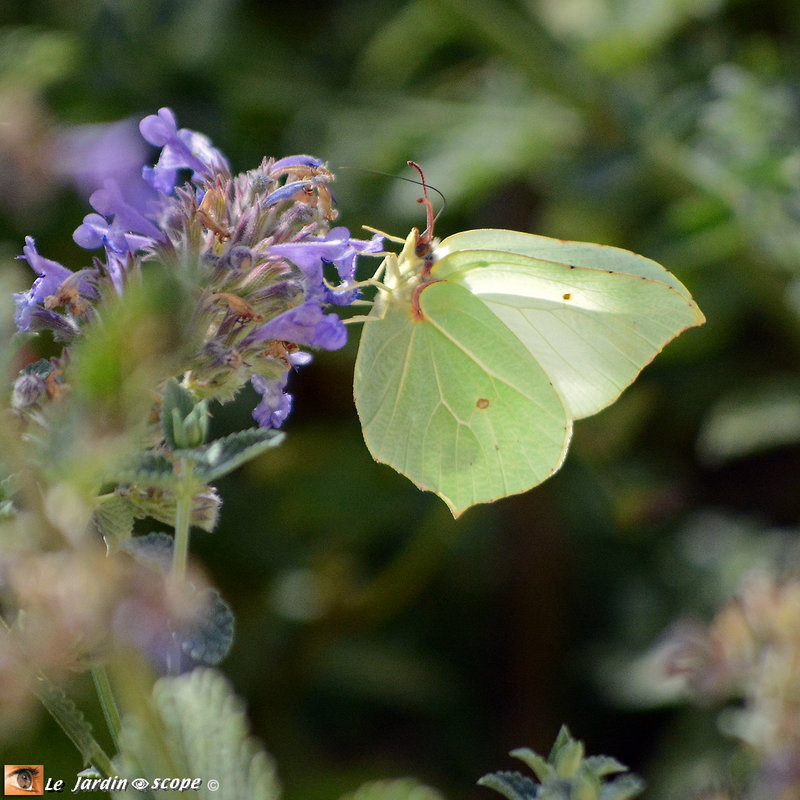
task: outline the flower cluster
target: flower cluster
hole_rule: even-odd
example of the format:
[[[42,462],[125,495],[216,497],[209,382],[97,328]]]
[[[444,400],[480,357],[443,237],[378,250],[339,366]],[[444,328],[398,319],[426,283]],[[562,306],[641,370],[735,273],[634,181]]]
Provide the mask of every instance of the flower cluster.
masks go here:
[[[702,703],[732,700],[724,715],[724,728],[746,745],[749,752],[756,755],[760,768],[755,780],[758,790],[753,797],[797,797],[800,790],[800,616],[800,580],[781,579],[760,568],[746,575],[736,596],[720,609],[708,626],[687,622],[672,628],[656,652],[667,677],[681,678],[686,688]]]
[[[345,324],[325,307],[350,304],[357,296],[354,279],[357,254],[381,252],[383,239],[355,240],[345,227],[330,227],[336,216],[329,184],[334,177],[321,160],[304,154],[281,159],[267,158],[255,169],[233,177],[226,159],[203,134],[178,128],[174,114],[166,107],[139,123],[144,140],[161,150],[157,163],[129,182],[110,177],[89,197],[93,210],[74,233],[74,241],[86,250],[103,249],[104,258],[95,258],[92,266],[74,272],[38,253],[34,240],[28,236],[22,255],[37,276],[30,291],[15,295],[17,329],[23,333],[49,329],[57,340],[70,343],[102,314],[102,299],[110,293],[124,295],[128,282],[151,260],[192,276],[198,289],[192,323],[193,339],[199,343],[182,372],[185,384],[200,398],[229,398],[249,380],[262,397],[253,414],[260,426],[280,427],[291,409],[291,398],[285,390],[289,370],[311,359],[300,347],[339,348],[346,342]],[[39,402],[45,391],[31,391],[29,370],[14,393],[18,407]]]

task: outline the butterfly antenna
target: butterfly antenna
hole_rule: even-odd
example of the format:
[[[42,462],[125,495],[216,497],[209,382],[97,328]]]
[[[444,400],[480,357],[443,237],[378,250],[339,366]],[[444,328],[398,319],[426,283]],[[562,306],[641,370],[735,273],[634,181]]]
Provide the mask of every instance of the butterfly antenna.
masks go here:
[[[427,186],[422,168],[416,162],[409,160],[408,165],[417,170],[420,176],[424,194],[423,198],[418,198],[418,202],[424,204],[426,208],[427,224],[426,230],[419,237],[418,242],[416,247],[417,255],[422,256],[427,254],[430,249],[430,245],[433,234],[435,219],[432,203],[428,196]]]
[[[380,175],[401,180],[423,186],[425,197],[419,200],[420,203],[431,203],[427,198],[427,190],[434,192],[442,199],[442,205],[437,212],[431,219],[429,213],[428,228],[432,230],[432,226],[446,208],[446,198],[442,192],[434,186],[429,185],[425,180],[420,167],[416,162],[410,161],[407,163],[412,166],[420,173],[422,180],[418,180],[382,171],[359,167],[343,165],[335,168],[335,171],[344,170],[352,170]],[[432,234],[427,238],[432,238]]]

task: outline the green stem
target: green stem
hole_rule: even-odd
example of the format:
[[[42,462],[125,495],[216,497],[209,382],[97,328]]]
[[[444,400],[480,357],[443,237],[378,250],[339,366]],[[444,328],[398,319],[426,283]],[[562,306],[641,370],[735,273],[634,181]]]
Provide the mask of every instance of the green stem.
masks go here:
[[[185,581],[188,556],[192,504],[194,488],[193,474],[193,462],[189,459],[182,459],[180,463],[182,470],[182,479],[177,491],[173,549],[172,576],[180,588]],[[169,673],[173,675],[178,674],[180,668],[181,654],[180,642],[176,639],[172,651],[168,656],[167,664]]]
[[[193,494],[192,461],[185,458],[182,462],[183,471],[183,479],[177,493],[177,499],[175,521],[175,530],[173,552],[172,573],[177,582],[181,582],[185,579],[188,554],[190,525]]]
[[[121,749],[119,739],[121,728],[121,719],[119,711],[105,667],[99,666],[91,670],[96,691],[115,747],[118,753]]]

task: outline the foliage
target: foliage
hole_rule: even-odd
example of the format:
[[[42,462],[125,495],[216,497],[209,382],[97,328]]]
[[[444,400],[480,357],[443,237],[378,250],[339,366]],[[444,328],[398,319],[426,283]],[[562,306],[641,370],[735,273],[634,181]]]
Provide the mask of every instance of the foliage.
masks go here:
[[[631,775],[618,775],[628,769],[612,758],[604,756],[585,757],[583,743],[572,738],[567,728],[563,726],[560,731],[547,760],[529,749],[512,750],[511,755],[521,759],[536,775],[538,783],[518,772],[502,772],[492,773],[481,778],[479,783],[500,793],[510,800],[626,800],[638,796],[645,789],[640,779]],[[614,776],[607,782],[607,776]]]
[[[277,800],[279,794],[274,765],[258,744],[249,737],[244,711],[224,678],[212,670],[196,670],[183,676],[162,679],[153,686],[152,700],[124,719],[120,740],[122,749],[114,765],[119,775],[150,780],[166,776],[190,776],[204,778],[198,796],[207,800],[217,797],[232,799],[246,797],[261,800]],[[156,798],[171,797],[172,791],[155,790],[151,795]],[[208,779],[219,781],[217,790],[208,788]],[[127,792],[111,793],[114,798],[127,797]],[[158,723],[154,726],[149,717],[157,715]]]

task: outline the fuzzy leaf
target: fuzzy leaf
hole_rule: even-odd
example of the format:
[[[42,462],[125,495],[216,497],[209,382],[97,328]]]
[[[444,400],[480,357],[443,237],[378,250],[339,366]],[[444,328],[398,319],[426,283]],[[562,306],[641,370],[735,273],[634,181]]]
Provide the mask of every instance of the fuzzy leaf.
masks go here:
[[[185,637],[181,644],[182,649],[194,662],[214,666],[224,659],[232,646],[234,635],[234,615],[229,605],[216,590],[212,589],[205,590],[206,600],[204,604],[204,618],[199,626]]]
[[[171,535],[161,532],[151,532],[145,535],[133,537],[124,544],[124,550],[140,563],[148,564],[156,567],[164,572],[168,572],[171,566],[174,541]]]
[[[180,385],[173,377],[165,386],[162,399],[161,417],[162,431],[167,442],[171,449],[176,449],[180,446],[175,442],[173,424],[174,412],[177,412],[178,421],[185,419],[191,412],[195,404],[194,398],[191,392]]]
[[[109,477],[109,481],[125,484],[133,484],[145,488],[154,488],[169,489],[174,488],[180,478],[176,475],[173,462],[166,455],[145,452],[139,454],[129,462],[126,466]]]
[[[92,523],[103,538],[109,553],[113,553],[131,537],[135,516],[135,511],[129,500],[116,493],[112,493],[99,498],[99,503],[92,516]]]
[[[40,675],[36,679],[33,690],[43,705],[57,722],[81,754],[85,765],[91,764],[99,766],[106,771],[108,767],[108,759],[99,746],[93,735],[92,727],[68,695],[57,685]]]
[[[250,736],[241,702],[234,694],[228,681],[218,672],[208,669],[199,669],[176,678],[162,678],[154,686],[150,710],[125,716],[121,736],[121,753],[113,760],[117,773],[131,778],[143,777],[150,781],[157,777],[169,776],[201,778],[203,783],[193,796],[205,800],[278,800],[279,790],[272,761],[258,743]],[[150,790],[157,800],[174,800],[175,791]],[[112,793],[115,800],[128,800],[129,792]],[[209,780],[218,782],[218,790],[214,791],[208,787]]]
[[[594,774],[600,777],[621,772],[627,772],[627,768],[613,757],[598,755],[600,756],[590,756],[585,758],[584,763]]]
[[[397,779],[369,781],[353,792],[343,795],[340,800],[443,800],[443,795],[438,791],[411,778],[401,778]]]
[[[125,495],[135,508],[137,517],[149,516],[156,520],[169,525],[174,525],[177,504],[175,494],[171,491],[154,487],[147,488],[137,485],[124,488]],[[191,519],[191,525],[211,533],[215,527],[218,519],[221,500],[214,487],[204,487],[192,498]]]
[[[555,776],[556,772],[554,768],[544,758],[528,748],[520,748],[511,751],[510,755],[523,761],[534,773],[538,779],[542,783]]]
[[[503,771],[486,775],[479,779],[478,784],[494,790],[505,796],[509,800],[535,800],[539,795],[539,786],[530,778],[518,772]]]
[[[284,434],[275,430],[262,428],[254,428],[234,433],[203,446],[189,450],[176,451],[176,457],[190,458],[195,464],[194,474],[205,482],[213,481],[223,476],[272,447],[277,445],[284,439]]]
[[[606,783],[604,779],[607,775],[626,771],[627,768],[611,757],[603,756],[584,757],[584,746],[581,741],[573,739],[567,727],[562,725],[547,761],[527,747],[512,751],[511,755],[523,761],[538,776],[539,784],[517,772],[498,772],[484,776],[478,783],[500,793],[511,800],[629,800],[643,791],[644,784],[638,777],[631,775],[620,776]]]
[[[644,791],[645,787],[644,781],[635,775],[623,775],[618,777],[610,783],[603,786],[600,793],[600,800],[630,800],[639,795]]]
[[[233,644],[235,621],[233,611],[217,590],[209,588],[195,589],[192,584],[187,584],[186,591],[196,592],[198,616],[190,629],[183,628],[173,631],[173,635],[180,643],[181,649],[186,656],[184,660],[187,669],[200,664],[214,666],[225,658]],[[133,537],[123,544],[124,550],[140,563],[148,565],[167,574],[172,564],[174,541],[172,536],[161,532],[152,532],[146,535]]]

